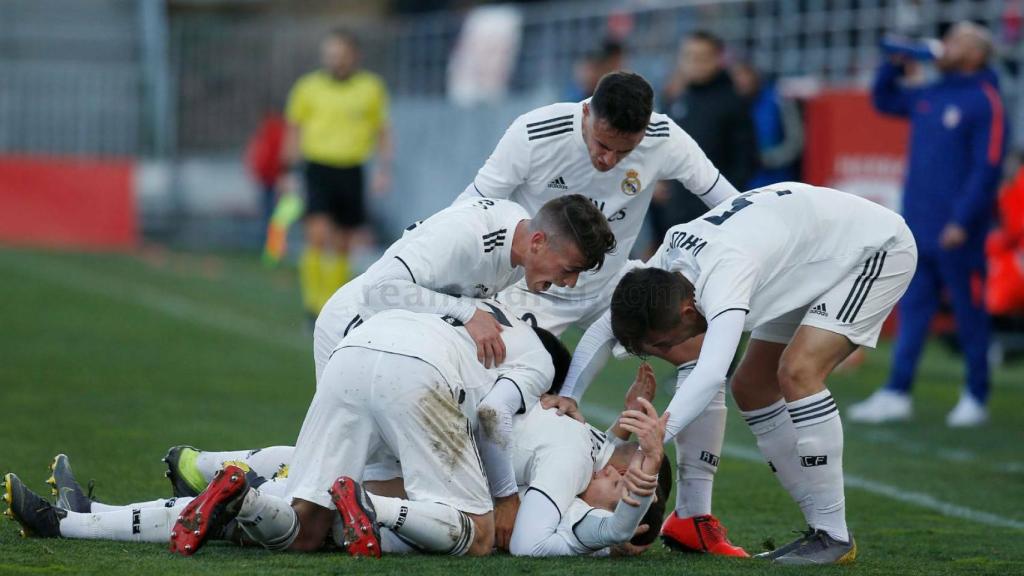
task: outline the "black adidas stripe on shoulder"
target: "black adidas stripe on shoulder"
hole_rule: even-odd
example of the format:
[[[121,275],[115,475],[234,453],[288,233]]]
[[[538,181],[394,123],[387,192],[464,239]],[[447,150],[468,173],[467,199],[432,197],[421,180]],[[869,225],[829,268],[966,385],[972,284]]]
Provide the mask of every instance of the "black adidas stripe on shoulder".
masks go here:
[[[669,137],[670,128],[668,120],[664,120],[662,121],[649,123],[646,129],[645,136],[652,137]]]
[[[573,130],[573,115],[571,114],[526,124],[528,139],[529,141],[572,132]]]

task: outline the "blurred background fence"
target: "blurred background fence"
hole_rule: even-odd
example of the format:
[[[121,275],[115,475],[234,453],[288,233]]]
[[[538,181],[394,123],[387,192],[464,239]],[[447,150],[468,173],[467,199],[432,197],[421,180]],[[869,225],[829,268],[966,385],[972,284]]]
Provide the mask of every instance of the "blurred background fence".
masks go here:
[[[529,3],[510,8],[520,23],[518,48],[505,98],[468,106],[451,103],[448,72],[471,3],[420,14],[403,12],[416,2],[293,2],[262,0],[5,0],[0,3],[0,155],[136,158],[136,194],[144,232],[154,238],[198,245],[229,245],[247,242],[258,212],[255,187],[246,180],[240,150],[267,110],[280,109],[294,79],[317,65],[317,43],[327,29],[340,25],[355,31],[362,42],[366,67],[384,76],[391,91],[396,149],[394,188],[388,197],[373,200],[375,211],[385,234],[449,202],[469,181],[513,117],[539,104],[563,99],[573,77],[573,64],[610,35],[622,39],[627,47],[627,65],[660,86],[673,67],[679,42],[688,32],[703,27],[723,36],[733,54],[811,93],[821,87],[866,87],[878,60],[878,41],[887,32],[937,37],[948,23],[967,18],[989,24],[999,46],[998,68],[1017,143],[1024,143],[1024,73],[1024,44],[1021,40],[1022,0],[707,0]]]

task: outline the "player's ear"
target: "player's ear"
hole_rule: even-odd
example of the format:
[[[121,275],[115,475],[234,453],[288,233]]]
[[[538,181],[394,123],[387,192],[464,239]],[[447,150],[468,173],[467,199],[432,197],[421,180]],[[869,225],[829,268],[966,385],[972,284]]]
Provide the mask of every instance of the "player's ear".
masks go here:
[[[547,245],[548,241],[546,233],[540,229],[531,233],[530,240],[530,248],[532,253],[538,253]]]

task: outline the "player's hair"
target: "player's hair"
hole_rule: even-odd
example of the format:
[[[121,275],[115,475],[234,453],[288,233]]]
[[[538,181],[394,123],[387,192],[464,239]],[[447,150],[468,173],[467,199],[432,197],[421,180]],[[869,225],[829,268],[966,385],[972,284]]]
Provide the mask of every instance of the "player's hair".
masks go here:
[[[681,304],[694,296],[694,286],[680,274],[655,268],[639,268],[631,271],[623,276],[612,295],[611,306],[612,331],[617,340],[632,354],[641,355],[642,344],[651,331],[662,332],[675,328],[681,321],[679,313]]]
[[[721,54],[725,49],[725,44],[721,37],[707,30],[697,30],[688,35],[688,40],[694,40],[706,42],[713,48],[715,52]]]
[[[571,363],[571,354],[568,349],[557,336],[545,329],[537,327],[532,328],[551,357],[554,368],[554,378],[548,393],[553,394],[558,394],[563,385]]]
[[[604,75],[600,80],[590,101],[589,106],[596,118],[606,121],[615,131],[628,134],[636,134],[644,131],[649,123],[653,107],[653,89],[648,81],[639,74],[625,71],[615,71]]]
[[[663,458],[659,469],[658,484],[656,491],[656,500],[652,502],[648,510],[642,518],[639,524],[648,524],[649,530],[645,533],[634,537],[630,540],[631,544],[639,546],[648,545],[654,542],[658,535],[659,529],[665,516],[667,500],[673,484],[672,467],[667,458]]]
[[[554,198],[543,205],[531,221],[530,231],[543,231],[556,242],[567,239],[573,242],[581,253],[584,259],[582,270],[599,270],[603,264],[605,256],[616,248],[616,239],[609,226],[606,218],[592,201],[579,194],[573,194]]]
[[[360,42],[357,36],[348,29],[338,27],[330,29],[325,37],[331,39],[340,41],[349,45],[354,50],[359,53],[360,49]]]

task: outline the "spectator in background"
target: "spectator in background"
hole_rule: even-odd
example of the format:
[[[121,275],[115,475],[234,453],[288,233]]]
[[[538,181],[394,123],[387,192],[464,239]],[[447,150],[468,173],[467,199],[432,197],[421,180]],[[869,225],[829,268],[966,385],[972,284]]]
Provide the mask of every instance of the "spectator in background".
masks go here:
[[[665,113],[690,135],[718,168],[723,176],[739,190],[745,190],[758,166],[755,130],[748,105],[737,92],[726,68],[724,43],[720,38],[706,31],[693,32],[683,43],[676,71],[663,91],[663,106]],[[651,215],[657,243],[671,226],[694,219],[707,211],[708,207],[699,199],[699,191],[687,195],[678,182],[663,183],[652,204]]]
[[[334,30],[321,43],[322,69],[306,74],[297,81],[290,93],[286,111],[288,126],[285,148],[285,159],[294,174],[301,164],[307,196],[305,223],[306,246],[299,264],[303,303],[308,313],[315,318],[328,298],[351,277],[348,256],[353,233],[365,224],[364,167],[376,150],[376,167],[371,184],[375,193],[384,193],[390,182],[391,143],[388,119],[388,96],[382,80],[375,75],[359,68],[359,48],[356,39],[349,32]],[[296,186],[295,178],[289,178],[289,186]]]
[[[763,79],[759,72],[750,63],[740,62],[732,68],[732,78],[738,92],[749,104],[754,124],[759,151],[759,168],[747,184],[747,188],[755,188],[779,182],[797,180],[800,160],[804,145],[804,128],[799,109],[794,101],[779,94],[774,83]]]
[[[277,185],[283,172],[282,168],[284,139],[287,126],[279,111],[272,109],[265,112],[257,129],[248,142],[245,154],[246,165],[253,179],[259,184],[261,193],[261,215],[264,226],[268,225],[277,197]]]
[[[943,52],[937,63],[942,76],[934,82],[913,88],[900,83],[910,63],[896,58],[881,64],[871,93],[875,107],[883,113],[911,119],[911,138],[902,210],[919,246],[919,261],[915,275],[900,305],[900,325],[888,383],[866,400],[851,407],[849,417],[859,422],[880,422],[910,418],[912,410],[910,390],[922,348],[943,289],[949,292],[958,329],[957,335],[967,363],[966,386],[956,407],[946,416],[948,426],[978,426],[986,421],[990,379],[988,360],[990,320],[984,306],[985,242],[989,230],[1007,137],[1007,123],[995,73],[988,65],[993,49],[990,33],[983,27],[964,21],[953,26],[943,39]]]
[[[574,65],[574,81],[567,92],[565,101],[577,102],[590,98],[593,94],[599,81],[605,74],[619,70],[623,68],[625,57],[625,51],[623,43],[613,38],[605,38],[599,48],[587,54]]]

